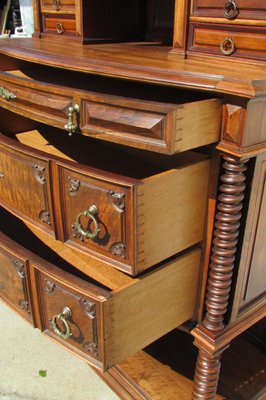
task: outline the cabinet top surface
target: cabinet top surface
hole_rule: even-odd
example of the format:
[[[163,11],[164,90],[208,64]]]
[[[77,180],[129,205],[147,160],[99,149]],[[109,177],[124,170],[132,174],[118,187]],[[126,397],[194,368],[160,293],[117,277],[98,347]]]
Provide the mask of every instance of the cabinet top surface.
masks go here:
[[[171,53],[169,47],[156,46],[145,43],[104,44],[84,45],[76,43],[69,46],[68,42],[59,42],[47,40],[23,38],[19,39],[0,39],[0,53],[20,60],[80,72],[151,83],[170,86],[201,90],[248,98],[264,94],[266,90],[266,64],[254,65],[247,62],[241,64],[232,62],[228,60],[210,62],[210,60],[185,60]]]

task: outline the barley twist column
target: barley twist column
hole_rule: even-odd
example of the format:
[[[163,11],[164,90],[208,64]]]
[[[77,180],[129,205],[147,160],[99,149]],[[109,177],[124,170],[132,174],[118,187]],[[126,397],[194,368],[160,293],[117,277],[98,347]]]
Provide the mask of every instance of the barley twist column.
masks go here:
[[[213,236],[211,260],[205,305],[206,307],[206,315],[202,324],[213,337],[224,329],[224,320],[227,310],[236,253],[241,219],[245,187],[245,172],[248,167],[244,164],[249,160],[241,161],[231,156],[225,155],[223,164],[224,172],[220,179],[221,183],[219,190],[217,209],[217,213],[215,219],[215,228]],[[205,351],[203,347],[199,346],[199,353],[194,381],[193,400],[208,400],[215,399],[220,369],[220,359],[222,351],[211,353]]]

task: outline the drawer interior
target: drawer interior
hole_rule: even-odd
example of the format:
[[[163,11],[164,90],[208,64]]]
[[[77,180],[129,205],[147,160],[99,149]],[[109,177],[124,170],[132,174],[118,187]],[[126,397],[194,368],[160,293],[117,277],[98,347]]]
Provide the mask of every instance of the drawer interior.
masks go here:
[[[52,156],[63,158],[66,160],[107,171],[123,176],[127,176],[134,179],[141,180],[146,179],[151,176],[160,174],[174,168],[179,168],[206,159],[206,156],[199,152],[188,151],[180,154],[176,154],[171,156],[127,148],[123,146],[108,144],[110,143],[100,143],[96,140],[80,135],[69,138],[65,132],[59,129],[49,127],[41,124],[37,129],[12,135],[12,138],[23,144],[44,152]]]
[[[112,78],[112,79],[99,76],[85,76],[79,72],[73,71],[62,70],[57,74],[55,70],[48,66],[42,66],[34,64],[24,66],[19,69],[11,69],[8,71],[1,71],[0,77],[4,80],[22,84],[23,82],[28,83],[29,86],[33,84],[45,85],[44,89],[49,91],[47,84],[71,89],[80,90],[83,92],[90,92],[96,94],[100,94],[108,96],[116,96],[124,98],[167,104],[177,105],[189,102],[193,102],[213,98],[213,95],[206,93],[196,92],[192,90],[162,86],[158,86],[145,83],[126,81],[119,79]]]

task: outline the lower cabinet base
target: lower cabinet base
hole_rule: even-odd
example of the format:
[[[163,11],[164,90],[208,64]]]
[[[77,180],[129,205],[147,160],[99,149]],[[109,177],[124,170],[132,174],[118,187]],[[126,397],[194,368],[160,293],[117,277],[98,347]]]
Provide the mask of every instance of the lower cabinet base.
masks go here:
[[[188,334],[180,331],[174,330],[149,346],[143,351],[136,354],[117,366],[104,373],[97,372],[101,377],[118,395],[123,400],[191,400],[194,371],[197,354],[197,350],[193,345],[193,338]],[[224,352],[217,396],[216,400],[228,399],[241,400],[263,400],[266,393],[266,354],[247,339],[246,335],[242,335],[233,341],[229,349]]]

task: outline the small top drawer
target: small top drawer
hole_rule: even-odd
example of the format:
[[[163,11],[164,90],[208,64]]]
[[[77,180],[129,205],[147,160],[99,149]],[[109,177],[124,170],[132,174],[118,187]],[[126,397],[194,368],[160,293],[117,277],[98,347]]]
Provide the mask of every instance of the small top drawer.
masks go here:
[[[75,13],[75,10],[76,4],[75,0],[40,0],[40,7],[41,11],[52,11],[65,13],[69,12],[71,13]]]
[[[191,34],[189,51],[199,52],[225,56],[251,58],[265,60],[266,56],[266,28],[262,29],[249,28],[249,31],[245,31],[236,26],[226,26],[222,25],[216,26],[201,24],[191,24]]]
[[[76,23],[75,16],[72,16],[60,14],[60,15],[56,14],[56,15],[46,13],[48,14],[42,14],[42,20],[43,32],[45,33],[49,33],[61,35],[75,35],[76,33]]]
[[[192,6],[192,16],[200,16],[211,17],[224,18],[229,20],[240,19],[248,19],[261,20],[265,19],[266,13],[266,5],[264,0],[215,0],[217,1],[209,0],[194,0]]]

